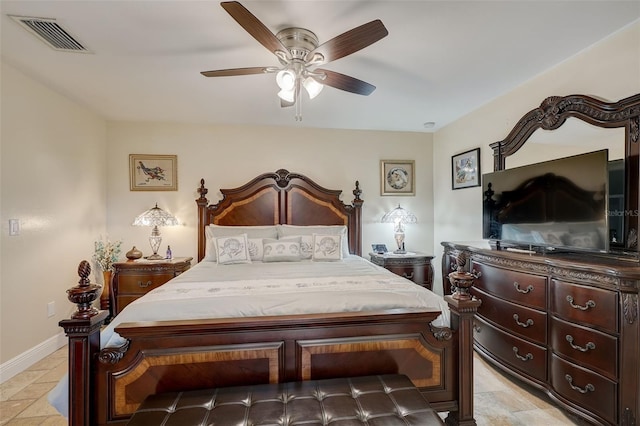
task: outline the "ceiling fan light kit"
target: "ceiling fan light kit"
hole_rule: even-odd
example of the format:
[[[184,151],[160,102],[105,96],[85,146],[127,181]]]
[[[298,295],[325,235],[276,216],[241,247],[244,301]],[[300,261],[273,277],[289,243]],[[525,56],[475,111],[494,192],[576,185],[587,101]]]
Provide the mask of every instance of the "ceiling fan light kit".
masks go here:
[[[200,73],[207,77],[233,76],[270,73],[276,73],[276,82],[280,90],[278,96],[282,107],[295,107],[295,120],[302,121],[301,94],[305,90],[311,99],[315,98],[322,90],[325,85],[349,92],[367,96],[375,90],[375,86],[350,76],[316,67],[352,54],[384,38],[389,33],[380,20],[375,20],[348,31],[322,44],[314,33],[308,29],[294,27],[286,28],[274,34],[259,20],[237,1],[221,2],[222,7],[251,35],[278,58],[281,67],[257,67],[204,71]]]

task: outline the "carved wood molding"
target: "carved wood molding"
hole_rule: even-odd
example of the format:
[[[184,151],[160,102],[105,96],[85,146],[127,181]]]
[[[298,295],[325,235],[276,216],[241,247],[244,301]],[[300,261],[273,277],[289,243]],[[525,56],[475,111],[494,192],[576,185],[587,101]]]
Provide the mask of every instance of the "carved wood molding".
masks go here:
[[[123,358],[130,345],[130,340],[126,340],[124,344],[120,346],[116,347],[110,347],[102,349],[99,353],[98,358],[101,363],[106,364],[115,364]]]
[[[630,294],[628,293],[623,296],[623,304],[624,318],[629,324],[633,324],[637,320],[638,314],[638,294]]]
[[[570,117],[575,117],[594,125],[607,128],[622,127],[627,127],[628,139],[636,144],[640,138],[640,93],[613,103],[603,101],[586,95],[552,96],[544,99],[539,107],[532,110],[523,116],[505,139],[489,145],[494,150],[494,170],[503,170],[505,166],[505,159],[519,150],[536,129],[541,128],[545,130],[554,130],[558,128]]]

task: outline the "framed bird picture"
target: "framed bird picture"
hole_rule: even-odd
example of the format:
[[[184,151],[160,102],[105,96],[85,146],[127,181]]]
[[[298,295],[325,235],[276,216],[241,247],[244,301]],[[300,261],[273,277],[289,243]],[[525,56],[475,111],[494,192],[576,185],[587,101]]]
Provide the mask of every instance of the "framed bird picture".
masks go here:
[[[177,155],[158,155],[136,154],[129,154],[130,172],[130,191],[177,191]]]

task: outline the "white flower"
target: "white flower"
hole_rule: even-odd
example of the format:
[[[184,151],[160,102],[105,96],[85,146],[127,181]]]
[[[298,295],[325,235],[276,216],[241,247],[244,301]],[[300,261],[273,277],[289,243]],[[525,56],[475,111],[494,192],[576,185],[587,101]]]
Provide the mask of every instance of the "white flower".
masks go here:
[[[120,240],[113,242],[108,239],[104,241],[101,239],[94,243],[95,250],[94,251],[93,259],[100,268],[104,271],[113,271],[113,263],[118,261],[121,250],[122,241]]]

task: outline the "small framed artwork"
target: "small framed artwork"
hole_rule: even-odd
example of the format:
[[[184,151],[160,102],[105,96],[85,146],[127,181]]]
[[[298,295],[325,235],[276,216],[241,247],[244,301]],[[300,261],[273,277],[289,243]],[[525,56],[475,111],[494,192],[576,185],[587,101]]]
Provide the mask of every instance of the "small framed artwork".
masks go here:
[[[452,156],[452,188],[453,190],[471,187],[480,186],[480,147],[466,152]]]
[[[415,161],[411,160],[381,160],[381,195],[415,195]]]
[[[130,191],[177,191],[177,155],[160,155],[130,154],[129,158],[130,166]]]

